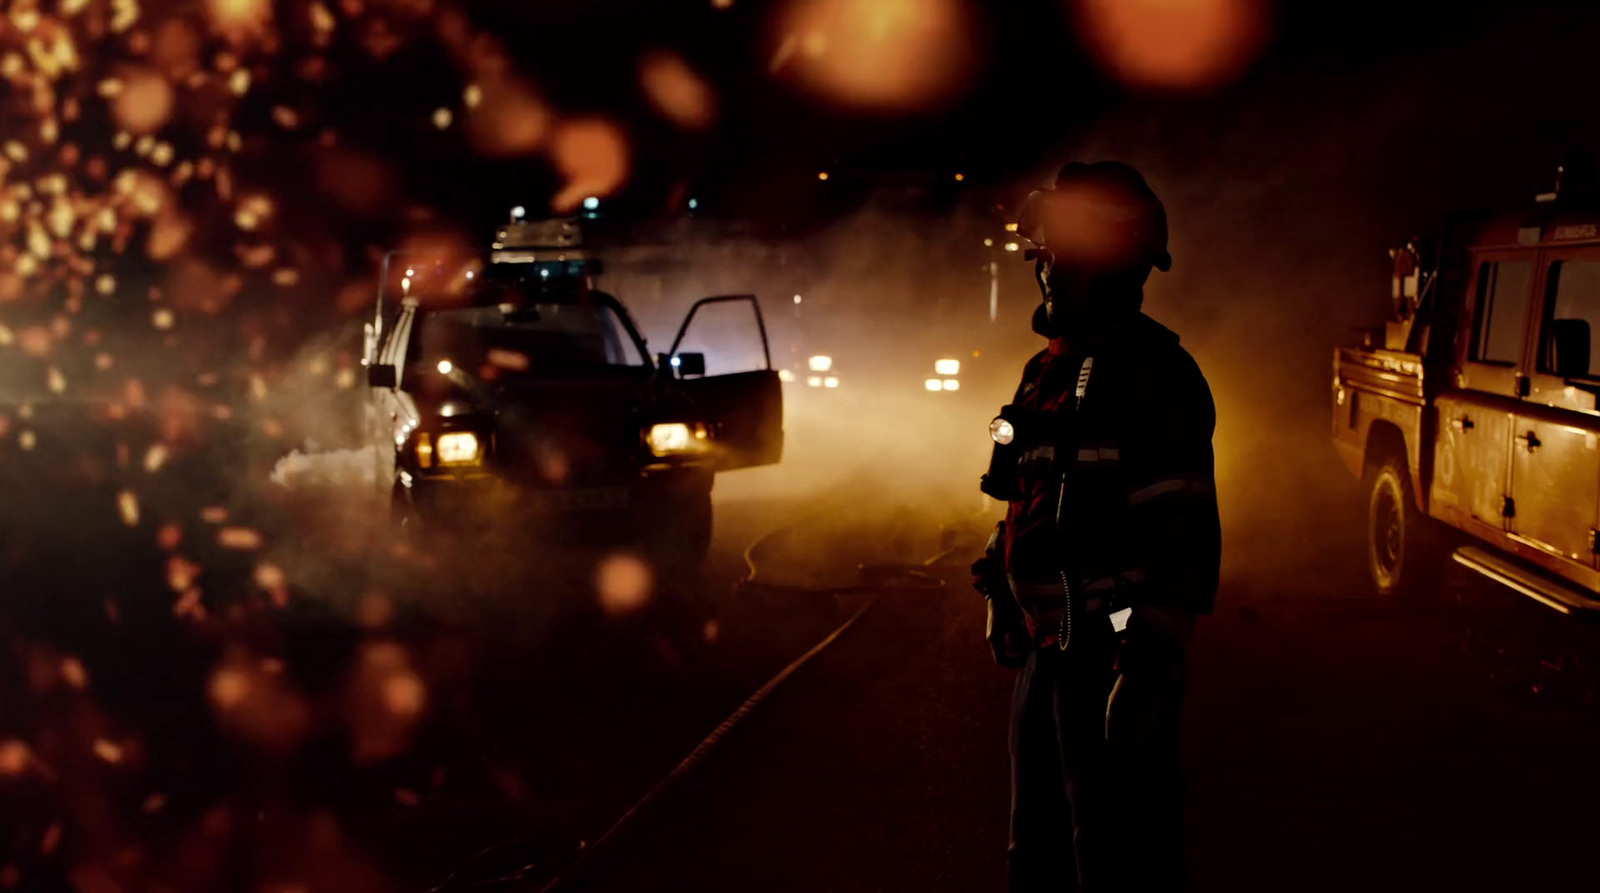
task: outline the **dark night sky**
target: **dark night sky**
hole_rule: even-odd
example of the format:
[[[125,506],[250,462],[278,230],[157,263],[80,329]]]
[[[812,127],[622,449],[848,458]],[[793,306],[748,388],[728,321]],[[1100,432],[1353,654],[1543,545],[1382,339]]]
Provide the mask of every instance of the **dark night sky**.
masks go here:
[[[500,37],[520,66],[565,112],[598,111],[624,120],[638,150],[627,198],[648,207],[679,176],[730,202],[753,192],[781,205],[770,185],[792,181],[796,190],[814,191],[813,172],[825,167],[860,171],[863,179],[907,168],[965,171],[974,184],[1003,183],[1036,170],[1107,118],[1159,117],[1170,131],[1226,129],[1243,119],[1278,118],[1289,127],[1309,127],[1321,114],[1360,116],[1364,108],[1410,106],[1400,120],[1338,134],[1359,154],[1381,139],[1392,161],[1385,176],[1406,182],[1424,171],[1458,177],[1475,172],[1496,195],[1509,184],[1543,183],[1560,144],[1590,136],[1583,95],[1597,14],[1550,2],[1458,3],[1445,15],[1433,3],[1280,3],[1273,40],[1242,81],[1204,96],[1170,96],[1124,91],[1087,63],[1062,0],[985,0],[976,20],[981,63],[965,95],[934,114],[887,117],[850,115],[776,83],[766,73],[771,5],[746,0],[723,12],[706,3],[550,2],[482,3],[469,7],[474,22]],[[717,88],[722,114],[710,133],[685,137],[653,115],[638,88],[635,60],[641,52],[659,46],[677,50]],[[518,191],[536,191],[548,183],[539,163],[476,164],[479,174],[502,179]],[[462,212],[482,214],[458,183],[418,188],[448,208],[458,195]],[[438,100],[428,92],[452,92],[453,79],[413,91],[419,110]],[[1538,160],[1539,169],[1502,177],[1483,170]],[[394,64],[417,72],[440,71],[423,59],[398,59]],[[371,124],[378,139],[397,117],[387,114]],[[414,154],[420,165],[435,161],[426,151]]]

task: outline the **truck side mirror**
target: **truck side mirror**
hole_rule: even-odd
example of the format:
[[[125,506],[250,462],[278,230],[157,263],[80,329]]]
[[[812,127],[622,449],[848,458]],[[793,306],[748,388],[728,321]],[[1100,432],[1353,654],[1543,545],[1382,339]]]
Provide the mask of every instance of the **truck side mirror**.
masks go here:
[[[704,376],[706,372],[705,354],[697,352],[680,353],[671,359],[672,365],[679,377],[696,376]]]
[[[370,387],[394,389],[397,385],[397,374],[395,366],[386,364],[376,365],[367,366],[367,380]]]
[[[1552,319],[1551,328],[1549,363],[1555,375],[1565,379],[1590,377],[1591,349],[1591,330],[1587,319]]]

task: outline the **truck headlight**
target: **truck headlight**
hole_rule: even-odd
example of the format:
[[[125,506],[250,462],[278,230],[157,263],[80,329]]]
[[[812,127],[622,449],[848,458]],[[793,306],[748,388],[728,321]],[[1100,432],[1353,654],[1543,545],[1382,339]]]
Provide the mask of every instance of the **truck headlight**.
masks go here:
[[[651,426],[647,434],[647,441],[652,452],[657,456],[701,452],[710,447],[705,426],[698,423],[659,423]]]
[[[434,450],[441,466],[476,464],[480,462],[480,441],[473,432],[451,432],[438,435]]]

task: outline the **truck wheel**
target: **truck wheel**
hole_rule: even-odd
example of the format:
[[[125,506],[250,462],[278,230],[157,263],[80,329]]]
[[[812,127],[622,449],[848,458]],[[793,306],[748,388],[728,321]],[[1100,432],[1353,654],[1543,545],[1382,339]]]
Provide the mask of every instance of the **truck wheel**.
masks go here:
[[[1427,519],[1416,504],[1404,459],[1390,458],[1368,475],[1370,483],[1366,542],[1369,568],[1376,591],[1382,596],[1415,595],[1426,577],[1431,553]]]
[[[712,537],[713,515],[710,491],[686,494],[671,500],[664,515],[651,520],[647,548],[664,564],[684,569],[697,568],[704,563],[709,551]]]

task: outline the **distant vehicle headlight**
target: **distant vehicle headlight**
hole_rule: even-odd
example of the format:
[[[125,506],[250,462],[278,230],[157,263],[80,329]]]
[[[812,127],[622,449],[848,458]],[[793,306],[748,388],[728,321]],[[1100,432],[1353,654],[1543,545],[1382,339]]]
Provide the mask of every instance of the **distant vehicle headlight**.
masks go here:
[[[838,378],[833,376],[829,376],[824,379],[824,386],[827,388],[835,388],[839,387],[840,382]]]
[[[440,465],[454,465],[477,464],[480,460],[480,441],[473,432],[451,432],[439,435],[434,450]]]
[[[942,389],[945,391],[957,391],[960,387],[960,382],[956,379],[945,379],[942,383]]]
[[[935,370],[938,375],[947,377],[959,375],[961,365],[959,359],[938,359],[935,364]]]
[[[807,385],[810,387],[823,387],[823,376],[813,375],[807,378]]]
[[[994,442],[1003,446],[1011,444],[1015,438],[1015,430],[1012,423],[1003,418],[995,418],[989,427],[990,434]]]
[[[937,392],[942,390],[943,384],[941,380],[935,378],[925,380],[925,389],[931,392]]]
[[[796,380],[795,374],[790,369],[780,369],[778,373],[780,381],[785,382],[792,382]]]
[[[814,372],[827,372],[831,370],[833,365],[833,360],[831,356],[823,355],[817,355],[809,358],[808,363],[810,370]]]
[[[709,442],[705,426],[701,424],[673,423],[654,424],[648,431],[647,439],[652,452],[659,456],[699,452],[709,449]]]

